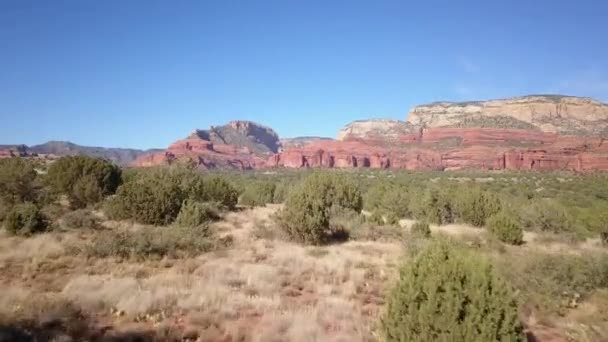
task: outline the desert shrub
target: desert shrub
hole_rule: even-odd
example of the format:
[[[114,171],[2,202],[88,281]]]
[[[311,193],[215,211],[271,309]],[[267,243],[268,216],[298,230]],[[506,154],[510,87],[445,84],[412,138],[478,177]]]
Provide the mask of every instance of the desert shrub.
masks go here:
[[[290,182],[284,181],[282,181],[277,183],[275,187],[273,199],[273,203],[284,203],[293,187],[293,186]]]
[[[35,204],[27,202],[25,203],[15,205],[8,213],[5,219],[4,224],[5,229],[10,233],[16,235],[29,235],[47,230],[48,222],[46,218]]]
[[[189,201],[185,201],[182,205],[178,215],[174,223],[178,226],[187,227],[197,227],[214,220],[217,220],[219,217],[217,205],[210,203],[204,203]]]
[[[186,197],[192,200],[200,202],[216,202],[229,209],[233,209],[237,204],[239,195],[237,189],[228,181],[222,177],[218,176],[206,177],[199,173],[193,172],[186,176],[186,180],[192,177],[191,179],[192,185],[182,181],[182,188],[186,194]]]
[[[400,218],[411,217],[412,214],[410,206],[410,194],[407,188],[397,184],[381,182],[369,188],[365,195],[364,202],[366,208],[371,211],[378,210],[398,220]]]
[[[504,212],[500,212],[490,217],[487,221],[487,228],[490,233],[499,240],[506,243],[514,245],[519,245],[523,243],[523,231],[521,227],[517,221],[511,218],[511,216]]]
[[[7,206],[11,206],[15,204],[26,202],[37,202],[37,196],[38,186],[36,183],[37,174],[32,163],[21,158],[6,158],[0,160],[0,200]]]
[[[293,192],[286,201],[285,206],[277,216],[279,226],[291,240],[301,243],[318,245],[326,242],[329,228],[329,209],[327,206],[322,194],[310,192],[302,188]]]
[[[524,227],[533,230],[545,232],[558,233],[573,232],[576,230],[572,218],[565,207],[556,201],[551,199],[542,199],[533,202],[528,206],[522,208],[522,212],[520,214]]]
[[[427,190],[421,195],[417,196],[420,200],[412,204],[412,210],[415,218],[421,220],[425,220],[431,223],[442,224],[452,223],[454,221],[455,213],[454,206],[447,191],[443,191],[433,188]]]
[[[246,185],[245,189],[240,198],[240,203],[244,205],[251,206],[263,206],[269,203],[273,203],[276,186],[275,184],[270,182],[264,181],[257,181]]]
[[[321,199],[323,200],[328,208],[335,206],[353,210],[357,212],[361,211],[363,203],[362,195],[357,185],[344,175],[318,172],[314,173],[303,181],[303,191],[319,194]],[[301,191],[302,189],[297,189]]]
[[[366,218],[366,222],[373,224],[382,225],[384,225],[385,222],[383,217],[381,213],[380,212],[376,210],[377,211],[373,211],[371,215],[367,217]]]
[[[386,310],[381,319],[381,329],[388,341],[524,341],[523,328],[518,318],[518,306],[511,288],[507,282],[497,275],[491,264],[461,248],[458,248],[444,240],[439,240],[426,246],[414,260],[404,264],[400,270],[399,280],[389,296]]]
[[[70,204],[74,207],[81,208],[87,205],[99,202],[103,197],[114,193],[121,182],[121,169],[117,166],[106,160],[84,156],[67,156],[61,158],[52,164],[49,168],[46,180],[52,189],[57,193],[63,194],[67,195],[70,200]]]
[[[501,207],[499,199],[495,196],[486,191],[476,188],[469,189],[461,188],[457,193],[455,206],[456,208],[458,218],[463,222],[471,224],[478,227],[484,226],[487,219],[499,211]]]
[[[84,249],[85,254],[91,257],[111,257],[140,259],[170,257],[191,257],[211,250],[219,246],[205,233],[201,234],[201,231],[206,232],[207,228],[203,226],[197,227],[159,227],[139,229],[135,231],[123,230],[109,230],[98,233]]]
[[[411,225],[410,231],[413,235],[427,238],[431,236],[431,232],[430,227],[428,223],[424,221],[418,221]]]
[[[597,290],[608,288],[608,257],[603,253],[585,253],[581,255],[563,254],[529,253],[519,259],[500,260],[501,272],[512,280],[515,287],[520,291],[522,299],[529,305],[536,307],[542,311],[554,314],[565,314],[566,310],[577,306],[580,301],[584,300]]]
[[[123,184],[105,207],[106,213],[111,219],[132,219],[140,223],[156,225],[165,225],[171,223],[177,216],[180,210],[182,203],[185,199],[185,195],[181,188],[176,184],[172,182],[166,182],[163,177],[158,177],[154,174],[140,176],[135,180]]]
[[[133,176],[119,188],[115,196],[109,199],[103,208],[110,219],[132,219],[141,223],[157,225],[164,225],[173,222],[177,216],[184,201],[217,203],[223,207],[232,208],[237,204],[238,192],[227,180],[218,176],[207,177],[199,172],[185,168],[175,168],[152,169],[146,172],[139,172]]]
[[[100,221],[90,210],[84,209],[79,209],[74,211],[69,212],[64,215],[61,220],[64,227],[69,228],[96,228],[100,225]]]
[[[320,173],[315,173],[306,179],[291,193],[277,219],[279,225],[289,238],[297,242],[308,244],[322,244],[330,240],[337,233],[330,229],[331,212],[337,208],[345,210],[349,210],[359,213],[362,207],[362,198],[358,187],[343,176]]]

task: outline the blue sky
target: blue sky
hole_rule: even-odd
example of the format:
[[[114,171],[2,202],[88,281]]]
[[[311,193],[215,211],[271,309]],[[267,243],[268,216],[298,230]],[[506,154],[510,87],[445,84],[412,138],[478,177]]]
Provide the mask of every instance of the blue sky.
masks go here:
[[[67,140],[86,145],[145,148],[165,146],[195,129],[221,124],[234,119],[249,119],[272,127],[283,137],[306,135],[335,136],[338,129],[352,120],[376,117],[404,119],[412,106],[432,101],[488,99],[536,93],[561,93],[593,97],[608,102],[608,48],[607,1],[486,1],[277,0],[121,1],[0,0],[0,143],[41,143],[48,140]]]

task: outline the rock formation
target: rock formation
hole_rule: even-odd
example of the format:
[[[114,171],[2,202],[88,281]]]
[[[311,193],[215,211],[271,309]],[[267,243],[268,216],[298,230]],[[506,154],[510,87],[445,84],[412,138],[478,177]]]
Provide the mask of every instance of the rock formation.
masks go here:
[[[413,107],[408,116],[408,123],[426,128],[445,127],[474,128],[516,128],[554,132],[565,135],[573,135],[584,136],[604,134],[608,128],[608,105],[589,98],[555,95],[534,95],[500,100],[455,103],[451,102],[439,102]]]
[[[300,148],[315,142],[324,141],[332,141],[332,138],[312,136],[304,136],[302,137],[288,138],[284,138],[280,139],[281,150],[285,150],[293,148]]]
[[[349,123],[337,135],[339,141],[333,144],[313,144],[298,148],[289,149],[269,160],[269,165],[289,167],[355,167],[448,170],[472,168],[502,170],[568,170],[577,171],[608,170],[608,148],[603,138],[608,138],[608,105],[592,99],[557,95],[535,95],[502,100],[457,103],[439,102],[415,107],[409,114],[407,121],[389,120],[363,120]]]
[[[245,169],[274,167],[297,168],[321,167],[332,168],[360,168],[426,170],[482,169],[494,170],[565,170],[582,172],[608,169],[608,105],[591,99],[563,96],[528,96],[504,100],[458,103],[440,102],[416,107],[410,112],[408,121],[378,120],[356,121],[347,125],[339,132],[336,140],[309,138],[283,141],[283,148],[275,132],[268,128],[251,122],[237,121],[207,130],[197,130],[187,138],[173,143],[166,151],[138,158],[134,165],[141,166],[168,164],[180,161],[192,163],[201,168],[230,168]]]
[[[277,134],[270,128],[248,121],[233,121],[223,126],[213,126],[206,130],[195,130],[187,138],[177,141],[170,145],[166,151],[145,155],[136,159],[132,165],[141,166],[167,165],[177,162],[188,163],[202,169],[226,168],[242,170],[265,167],[268,157],[279,150],[280,144]]]

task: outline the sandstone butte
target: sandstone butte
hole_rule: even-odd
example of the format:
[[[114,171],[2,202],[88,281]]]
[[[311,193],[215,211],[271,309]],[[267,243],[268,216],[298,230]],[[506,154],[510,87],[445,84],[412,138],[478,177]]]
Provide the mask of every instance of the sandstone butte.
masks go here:
[[[289,143],[282,149],[277,135],[269,128],[248,121],[235,121],[203,131],[198,130],[185,139],[176,141],[166,151],[139,157],[133,166],[150,166],[184,162],[193,163],[202,169],[223,168],[247,169],[270,168],[307,168],[311,167],[434,170],[480,169],[489,170],[564,170],[582,172],[608,170],[608,105],[588,98],[552,95],[534,95],[509,99],[462,103],[440,102],[415,107],[409,112],[407,121],[377,119],[351,122],[340,131],[336,140],[314,138],[297,140],[297,144]]]

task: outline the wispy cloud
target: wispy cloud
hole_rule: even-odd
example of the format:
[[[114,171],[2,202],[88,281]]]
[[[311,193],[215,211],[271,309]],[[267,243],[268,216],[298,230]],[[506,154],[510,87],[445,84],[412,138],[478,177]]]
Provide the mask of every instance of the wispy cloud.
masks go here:
[[[481,69],[480,69],[479,65],[469,58],[465,56],[459,56],[457,60],[459,67],[463,70],[468,73],[479,73]]]

